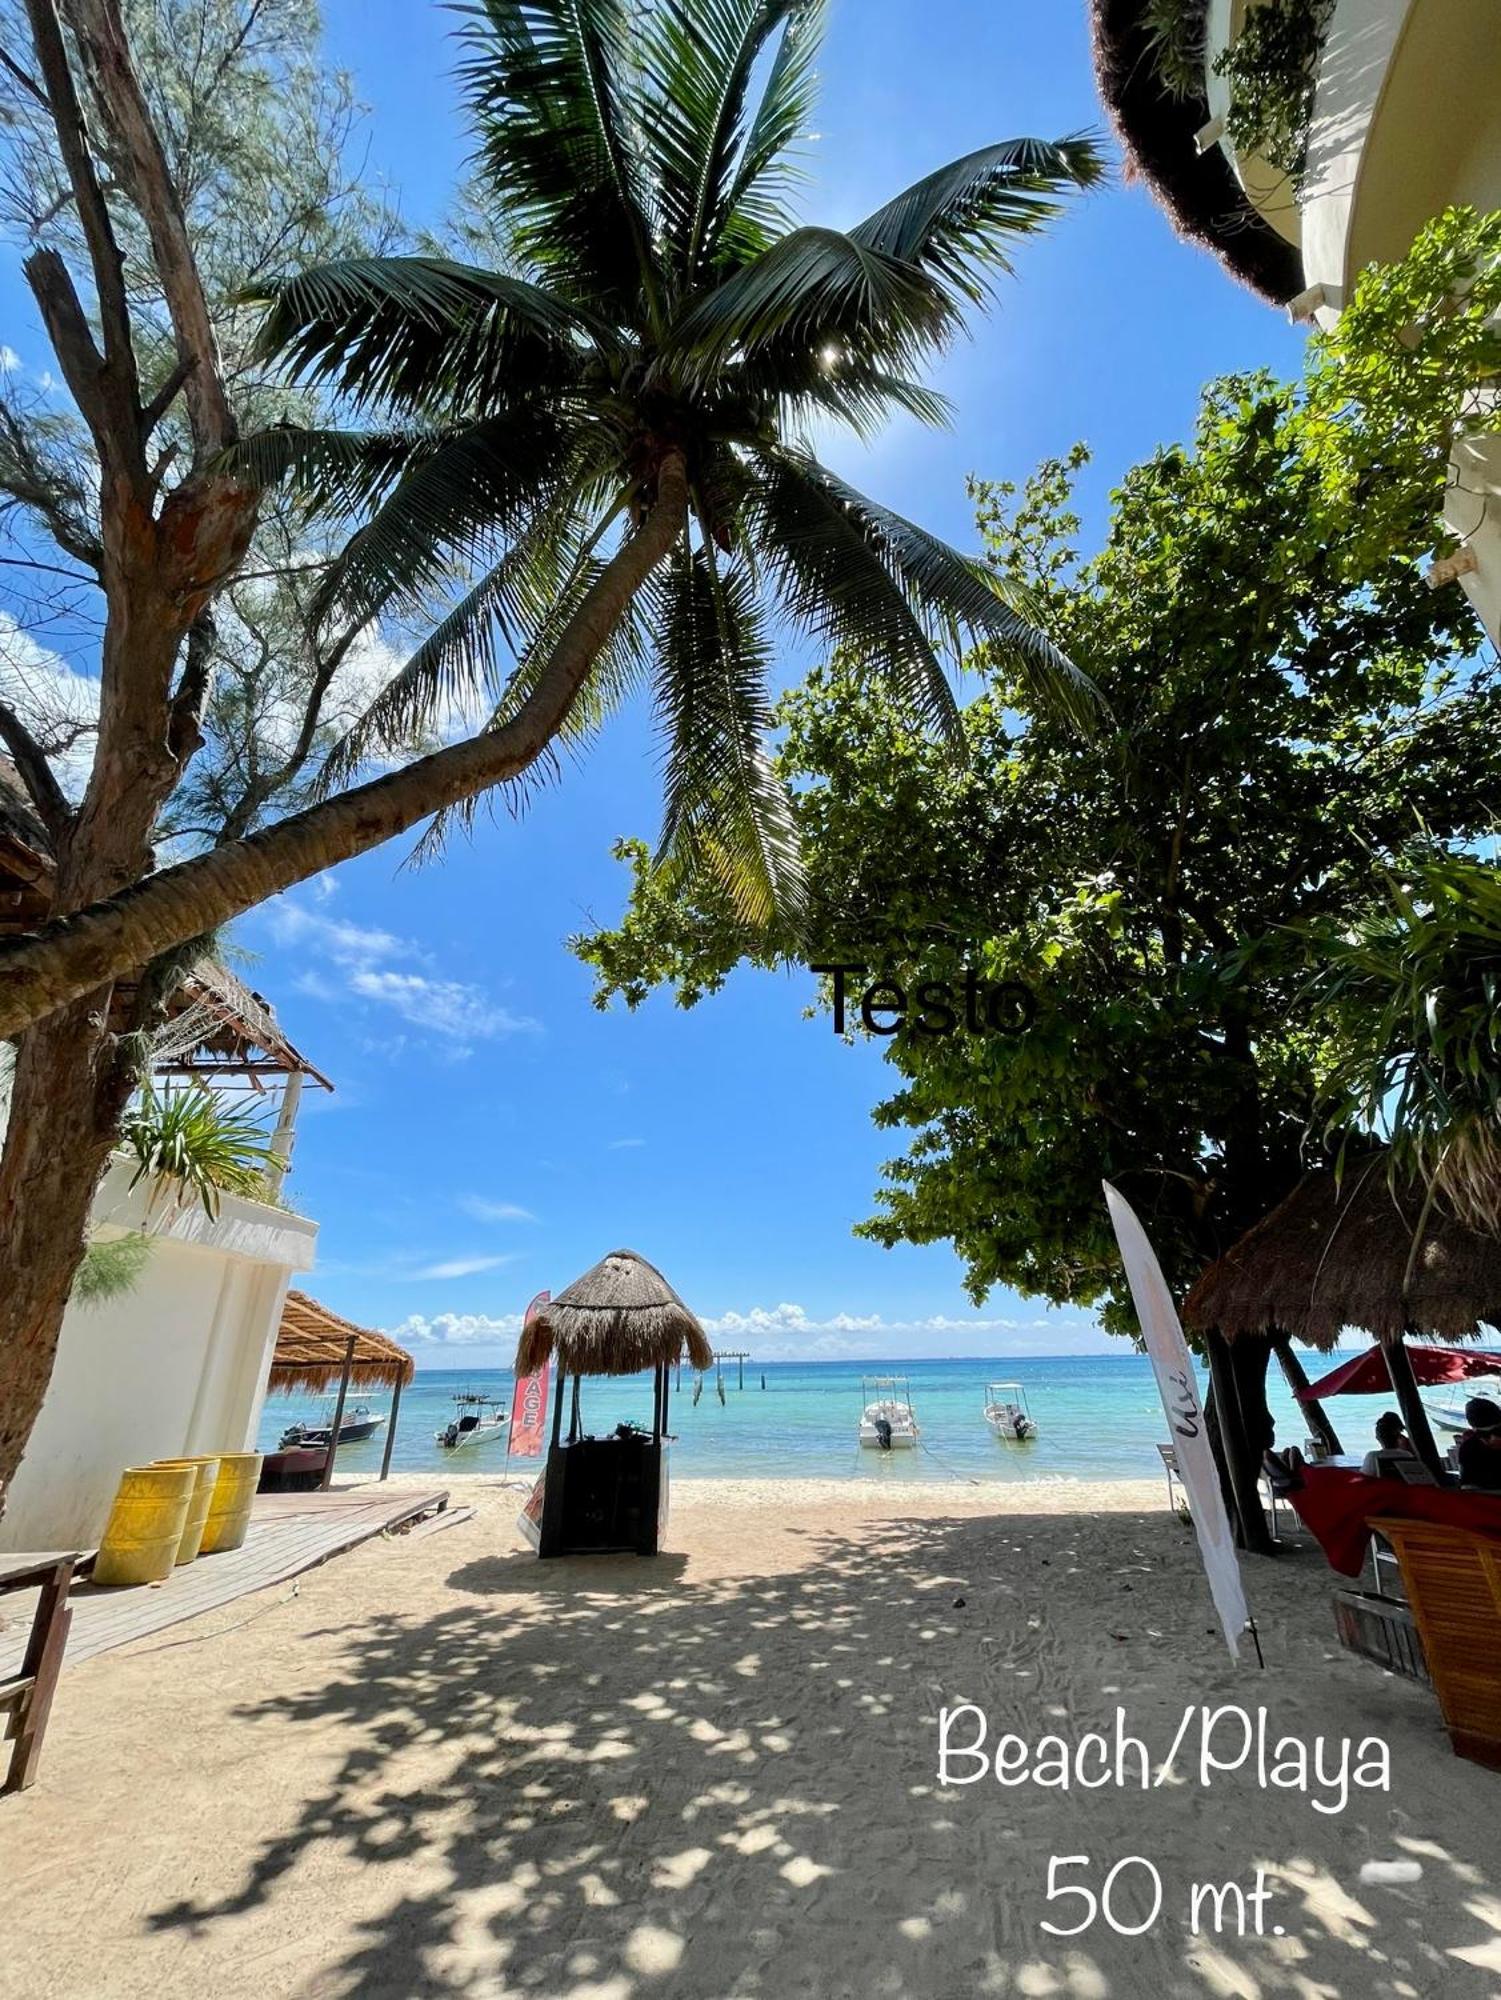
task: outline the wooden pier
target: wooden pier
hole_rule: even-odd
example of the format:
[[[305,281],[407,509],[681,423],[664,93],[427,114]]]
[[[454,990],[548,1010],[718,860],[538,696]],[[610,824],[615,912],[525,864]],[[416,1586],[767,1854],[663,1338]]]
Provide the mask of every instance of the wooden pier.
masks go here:
[[[73,1616],[63,1664],[71,1666],[287,1580],[376,1535],[442,1512],[448,1505],[447,1490],[395,1492],[374,1484],[325,1492],[260,1495],[256,1499],[246,1540],[240,1549],[203,1556],[159,1584],[120,1589],[99,1589],[84,1577],[74,1583],[67,1602]],[[37,1593],[19,1592],[0,1601],[5,1622],[0,1628],[0,1683],[21,1673]],[[24,1556],[1,1558],[9,1568],[24,1563]]]

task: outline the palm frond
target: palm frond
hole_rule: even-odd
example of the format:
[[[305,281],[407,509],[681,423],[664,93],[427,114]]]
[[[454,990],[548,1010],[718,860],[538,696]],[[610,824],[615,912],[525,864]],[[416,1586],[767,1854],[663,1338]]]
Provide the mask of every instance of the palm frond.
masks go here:
[[[1091,187],[1103,176],[1103,158],[1092,140],[1078,135],[1053,143],[1023,137],[969,153],[918,181],[849,232],[854,241],[884,256],[917,266],[958,296],[977,304],[985,297],[987,272],[1011,270],[1007,247],[1017,239],[1037,233],[1061,212],[1061,195],[1066,189]]]
[[[359,432],[281,424],[239,440],[221,454],[215,466],[262,490],[286,482],[295,486],[299,500],[312,513],[345,516],[362,515],[385,496],[402,473],[442,440],[436,435],[417,432]]]
[[[566,380],[576,368],[579,339],[601,337],[605,328],[581,309],[522,279],[439,257],[345,258],[268,282],[245,296],[269,307],[257,339],[260,358],[280,360],[294,377],[333,388],[359,405],[381,405],[417,414],[480,408]]]
[[[626,323],[639,323],[643,298],[650,318],[660,297],[661,276],[655,255],[649,190],[639,138],[639,109],[630,86],[633,64],[631,10],[626,0],[471,0],[461,7],[465,56],[458,70],[470,117],[479,135],[490,196],[507,222],[515,252],[525,265],[567,296],[616,310]]]
[[[753,582],[743,564],[720,569],[711,539],[692,547],[686,538],[653,584],[657,711],[665,739],[665,811],[657,865],[684,873],[704,873],[722,882],[745,921],[759,927],[794,928],[803,893],[797,831],[789,800],[767,757],[769,646]]]
[[[676,278],[685,290],[697,282],[709,251],[718,240],[744,139],[747,95],[756,63],[772,37],[799,11],[799,0],[658,0],[645,24],[643,65],[650,87],[643,112],[643,124],[650,143],[663,233],[672,249]]]
[[[815,103],[816,67],[826,12],[826,0],[804,0],[789,15],[724,203],[716,244],[716,262],[729,269],[749,261],[792,224],[787,198],[799,177],[792,150],[807,134]]]
[[[788,233],[752,263],[735,272],[691,306],[675,329],[674,346],[683,366],[696,376],[711,376],[733,358],[750,364],[805,369],[812,360],[903,371],[943,347],[959,327],[958,314],[941,287],[915,267],[868,248],[835,230],[808,227]]]
[[[1310,987],[1334,1053],[1322,1095],[1329,1130],[1366,1129],[1387,1141],[1393,1176],[1420,1176],[1460,1219],[1479,1229],[1501,1233],[1501,868],[1478,856],[1429,851],[1387,873],[1383,897],[1346,926],[1323,926],[1313,932],[1326,963]]]
[[[534,513],[544,510],[577,450],[577,439],[553,411],[522,406],[457,429],[413,462],[365,526],[350,540],[324,581],[314,612],[320,618],[336,603],[347,622],[366,623],[391,607],[417,608],[426,596],[439,591],[521,529]]]
[[[755,541],[776,580],[783,606],[794,622],[828,648],[848,651],[888,678],[917,719],[957,742],[961,733],[957,705],[936,642],[911,592],[886,558],[883,547],[844,506],[817,463],[787,452],[763,454],[758,463]]]
[[[496,564],[457,599],[325,758],[319,787],[326,791],[348,781],[373,755],[404,750],[441,732],[451,718],[501,703],[515,664],[549,622],[566,591],[579,542],[586,489],[571,483],[539,511]]]
[[[1088,726],[1097,713],[1098,699],[1092,684],[1040,628],[1036,606],[1028,593],[902,516],[863,495],[814,459],[796,461],[784,452],[782,463],[793,464],[809,487],[820,489],[896,580],[930,635],[942,640],[957,661],[971,645],[986,644],[995,659],[1015,676],[1029,705],[1059,714],[1077,726]]]

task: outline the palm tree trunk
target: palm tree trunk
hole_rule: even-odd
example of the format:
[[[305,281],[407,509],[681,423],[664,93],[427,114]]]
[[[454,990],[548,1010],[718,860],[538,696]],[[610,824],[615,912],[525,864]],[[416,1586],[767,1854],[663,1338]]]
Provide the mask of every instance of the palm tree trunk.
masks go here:
[[[93,1195],[111,1152],[133,1081],[107,1023],[112,983],[270,896],[526,769],[561,729],[595,660],[650,573],[682,532],[686,516],[686,474],[680,454],[662,464],[657,501],[643,525],[612,558],[569,622],[526,705],[511,723],[317,806],[269,830],[147,879],[111,900],[46,925],[38,940],[0,948],[13,1005],[0,1034],[20,1036],[9,1126],[0,1167],[0,1388],[0,1511],[48,1388],[67,1300],[84,1250]],[[132,873],[117,840],[96,896]],[[129,821],[140,874],[149,830],[123,809],[114,825]],[[80,975],[80,965],[108,967]]]
[[[45,925],[37,935],[0,946],[0,1037],[13,1036],[34,1020],[194,937],[204,935],[277,893],[405,832],[427,818],[523,773],[550,744],[566,721],[593,664],[638,591],[684,530],[688,495],[684,458],[674,451],[661,463],[657,499],[639,530],[618,550],[574,612],[532,694],[511,721],[325,801],[256,834],[148,877],[105,902]]]

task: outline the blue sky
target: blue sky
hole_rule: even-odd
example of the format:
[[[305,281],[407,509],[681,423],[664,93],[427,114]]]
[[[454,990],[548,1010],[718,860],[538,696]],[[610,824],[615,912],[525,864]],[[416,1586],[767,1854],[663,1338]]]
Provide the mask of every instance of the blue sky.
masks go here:
[[[867,1118],[887,1084],[878,1051],[837,1042],[826,1021],[803,1020],[812,978],[738,974],[725,995],[686,1014],[657,999],[636,1015],[592,1009],[588,974],[565,950],[567,933],[619,912],[624,875],[608,855],[613,839],[656,828],[655,752],[645,716],[630,713],[514,820],[501,809],[434,865],[407,870],[399,848],[364,858],[241,922],[236,932],[291,1035],[339,1086],[306,1103],[291,1195],[321,1226],[318,1271],[305,1282],[334,1309],[412,1341],[423,1366],[510,1362],[516,1316],[535,1290],[560,1287],[609,1248],[629,1244],[655,1260],[726,1342],[766,1355],[1039,1353],[1107,1347],[1087,1317],[997,1293],[977,1315],[963,1296],[957,1259],[943,1246],[885,1251],[852,1238],[893,1144]],[[1148,196],[1117,179],[1019,256],[1017,277],[939,376],[959,415],[948,434],[896,427],[872,447],[842,446],[830,456],[859,483],[957,541],[973,541],[964,476],[1023,477],[1037,459],[1085,438],[1096,457],[1083,489],[1088,529],[1098,532],[1107,491],[1129,465],[1190,426],[1201,383],[1229,368],[1297,369],[1301,342],[1279,315],[1233,283],[1203,251],[1179,242]],[[849,223],[940,162],[996,138],[1103,126],[1089,68],[1085,0],[834,0],[807,206],[824,220]],[[452,17],[417,0],[325,0],[331,58],[352,70],[371,109],[369,162],[391,182],[410,221],[438,222],[465,155],[450,79]],[[5,338],[24,354],[38,338],[25,324]]]

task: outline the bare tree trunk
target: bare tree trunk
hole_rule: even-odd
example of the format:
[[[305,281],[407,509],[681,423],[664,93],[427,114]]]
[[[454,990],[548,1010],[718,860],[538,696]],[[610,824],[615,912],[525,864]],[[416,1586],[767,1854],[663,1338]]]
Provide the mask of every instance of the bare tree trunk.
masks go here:
[[[567,719],[591,667],[643,583],[676,541],[686,518],[687,490],[684,458],[674,451],[661,466],[657,500],[640,529],[619,549],[578,606],[530,697],[512,721],[316,805],[256,834],[148,877],[80,914],[50,922],[34,936],[0,945],[0,1036],[10,1036],[57,1008],[190,939],[207,934],[251,907],[345,859],[380,845],[431,816],[524,772],[545,751]]]
[[[1266,1523],[1259,1486],[1262,1455],[1270,1442],[1264,1395],[1265,1355],[1240,1357],[1217,1332],[1205,1336],[1225,1469],[1234,1498],[1240,1546],[1254,1553],[1270,1555],[1277,1552]],[[1262,1389],[1258,1416],[1254,1391],[1257,1358],[1260,1362]],[[1252,1348],[1258,1343],[1249,1337]]]

